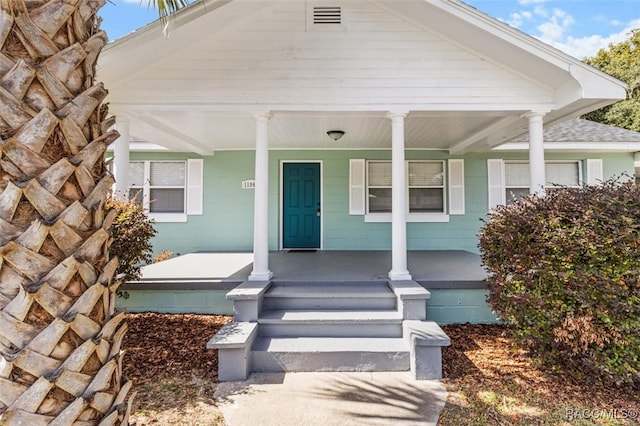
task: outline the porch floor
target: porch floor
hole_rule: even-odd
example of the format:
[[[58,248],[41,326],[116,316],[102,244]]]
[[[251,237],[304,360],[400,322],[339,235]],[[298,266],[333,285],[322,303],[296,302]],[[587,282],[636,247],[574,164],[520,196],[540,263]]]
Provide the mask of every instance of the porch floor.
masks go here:
[[[391,268],[391,251],[278,251],[269,253],[269,266],[273,274],[273,281],[294,281],[311,282],[334,281],[382,281],[388,279],[388,273]],[[231,252],[197,252],[183,255],[160,263],[144,266],[140,283],[154,282],[203,284],[212,283],[238,283],[246,281],[252,270],[253,253]],[[408,268],[413,278],[427,288],[482,288],[486,274],[478,254],[459,250],[408,251]]]

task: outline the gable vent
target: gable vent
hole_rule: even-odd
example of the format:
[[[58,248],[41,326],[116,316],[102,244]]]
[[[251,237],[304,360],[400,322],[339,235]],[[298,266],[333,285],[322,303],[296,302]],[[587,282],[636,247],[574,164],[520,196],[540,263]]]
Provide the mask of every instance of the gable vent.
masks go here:
[[[341,24],[341,6],[315,6],[313,9],[313,24]]]

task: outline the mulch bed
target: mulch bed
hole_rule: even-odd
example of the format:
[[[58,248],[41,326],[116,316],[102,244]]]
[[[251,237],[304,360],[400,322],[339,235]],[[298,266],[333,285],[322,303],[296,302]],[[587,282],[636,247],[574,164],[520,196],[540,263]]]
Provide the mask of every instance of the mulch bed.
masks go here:
[[[639,424],[640,394],[627,387],[606,386],[574,380],[566,374],[537,365],[525,351],[515,348],[504,327],[465,324],[444,326],[444,330],[452,338],[452,346],[443,350],[443,371],[450,396],[438,425],[576,425],[581,424],[631,425]],[[206,342],[225,324],[233,319],[228,316],[142,313],[128,315],[129,330],[122,345],[125,351],[124,366],[125,375],[133,379],[139,392],[137,399],[138,425],[184,422],[187,417],[191,424],[223,424],[216,417],[213,395],[217,381],[217,351],[206,349]],[[197,399],[205,402],[207,410],[194,412],[183,409]],[[166,413],[167,400],[179,408]],[[576,414],[583,418],[570,418],[569,413]]]
[[[218,367],[217,350],[206,350],[206,342],[225,324],[231,321],[233,317],[216,315],[140,313],[138,314],[127,314],[129,329],[124,338],[123,347],[125,351],[123,363],[124,374],[138,384],[178,376],[187,377],[194,375],[203,378],[217,380],[217,371]]]
[[[439,425],[480,424],[513,425],[639,425],[640,393],[627,386],[602,385],[592,381],[575,379],[560,369],[555,370],[539,365],[526,351],[516,348],[505,327],[497,325],[478,325],[464,324],[442,326],[452,341],[452,346],[443,350],[443,373],[448,390],[454,394],[448,401]]]

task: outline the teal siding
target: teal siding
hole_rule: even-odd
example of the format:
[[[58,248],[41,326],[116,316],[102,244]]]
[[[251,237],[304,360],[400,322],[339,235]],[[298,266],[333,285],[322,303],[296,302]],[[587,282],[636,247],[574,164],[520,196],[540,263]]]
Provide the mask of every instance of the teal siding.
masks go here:
[[[233,315],[233,303],[225,298],[227,290],[127,290],[129,297],[125,299],[121,297],[117,298],[116,305],[118,311],[133,312],[181,313],[217,314],[220,315]]]
[[[214,156],[204,157],[204,216],[188,216],[188,223],[156,223],[158,234],[153,241],[154,251],[169,250],[175,253],[184,253],[207,250],[216,251],[251,251],[253,243],[253,190],[241,189],[241,181],[254,178],[254,151],[218,151]],[[280,165],[283,160],[314,160],[322,162],[323,199],[323,247],[327,250],[387,250],[391,248],[391,223],[365,223],[363,216],[349,216],[348,211],[349,158],[380,159],[391,159],[390,150],[320,150],[298,151],[270,150],[270,205],[269,245],[272,251],[280,248]],[[527,153],[507,153],[495,152],[488,154],[470,154],[462,157],[465,161],[465,180],[466,214],[461,216],[450,216],[450,223],[408,223],[407,228],[408,249],[457,249],[477,252],[477,233],[487,212],[487,158],[527,159]],[[625,172],[634,174],[633,153],[600,154],[596,153],[588,154],[571,153],[557,154],[547,153],[548,160],[561,159],[583,160],[587,158],[603,158],[605,179]],[[179,153],[131,153],[131,159],[183,159],[200,157]],[[444,151],[410,150],[405,153],[408,160],[451,158]]]
[[[499,322],[494,313],[486,302],[486,298],[488,294],[488,290],[482,289],[435,289],[430,291],[432,296],[427,302],[427,320],[434,321],[440,324],[470,323],[483,324],[491,324]]]
[[[228,315],[233,315],[233,303],[225,298],[227,290],[128,290],[129,298],[118,298],[116,302],[117,310],[129,312],[188,313],[194,313]],[[427,319],[441,324],[464,323],[468,322],[490,324],[498,322],[495,315],[485,301],[487,290],[477,289],[452,290],[446,289],[430,290],[432,298],[427,301]]]

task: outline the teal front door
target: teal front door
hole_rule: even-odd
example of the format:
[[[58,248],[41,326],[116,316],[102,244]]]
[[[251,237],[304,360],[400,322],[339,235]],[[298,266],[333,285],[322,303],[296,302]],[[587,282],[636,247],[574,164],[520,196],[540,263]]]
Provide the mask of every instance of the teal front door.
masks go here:
[[[283,249],[320,249],[321,200],[320,193],[320,163],[283,163]]]

